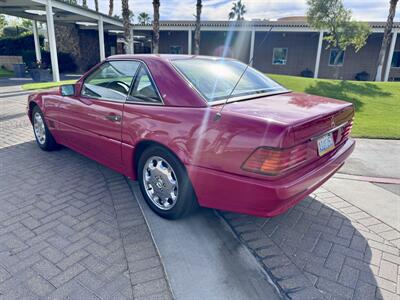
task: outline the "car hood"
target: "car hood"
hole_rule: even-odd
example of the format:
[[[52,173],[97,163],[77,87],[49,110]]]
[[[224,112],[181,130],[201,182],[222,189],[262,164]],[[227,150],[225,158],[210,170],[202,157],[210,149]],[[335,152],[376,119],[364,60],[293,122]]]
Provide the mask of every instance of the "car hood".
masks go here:
[[[353,104],[335,99],[305,94],[288,92],[288,93],[279,94],[242,101],[233,102],[226,105],[224,109],[224,113],[232,113],[247,118],[263,120],[267,123],[274,123],[281,124],[288,127],[294,133],[294,137],[299,140],[305,139],[320,134],[347,122],[353,118],[354,113]]]

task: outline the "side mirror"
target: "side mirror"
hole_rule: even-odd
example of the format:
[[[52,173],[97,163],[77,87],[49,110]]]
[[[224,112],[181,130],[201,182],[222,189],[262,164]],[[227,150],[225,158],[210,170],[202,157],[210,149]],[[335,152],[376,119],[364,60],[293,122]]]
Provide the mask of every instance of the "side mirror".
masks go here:
[[[74,96],[75,94],[75,85],[71,84],[67,84],[69,85],[64,85],[60,86],[60,94],[63,96]]]

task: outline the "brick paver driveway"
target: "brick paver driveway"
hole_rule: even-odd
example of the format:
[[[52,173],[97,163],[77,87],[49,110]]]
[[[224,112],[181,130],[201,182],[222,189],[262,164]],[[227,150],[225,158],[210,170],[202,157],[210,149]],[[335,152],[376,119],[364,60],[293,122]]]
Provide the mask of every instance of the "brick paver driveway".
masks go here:
[[[400,299],[400,233],[386,224],[347,202],[324,188],[320,188],[315,193],[281,216],[267,219],[229,213],[221,213],[231,227],[258,259],[283,293],[292,299]]]
[[[171,297],[162,266],[144,219],[124,177],[113,172],[86,158],[66,149],[49,153],[42,152],[35,144],[31,128],[25,113],[25,106],[27,95],[13,87],[2,87],[0,94],[0,299],[35,299],[39,298],[58,299],[64,298],[77,299],[170,299]]]

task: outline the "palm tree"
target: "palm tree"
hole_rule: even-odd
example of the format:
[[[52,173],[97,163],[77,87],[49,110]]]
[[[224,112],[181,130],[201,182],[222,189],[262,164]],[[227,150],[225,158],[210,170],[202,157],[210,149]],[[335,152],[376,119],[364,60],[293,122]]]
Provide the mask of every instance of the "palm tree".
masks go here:
[[[378,58],[377,66],[377,70],[375,78],[375,81],[380,81],[382,80],[382,76],[383,66],[385,58],[386,52],[389,42],[390,39],[393,26],[393,20],[395,15],[397,3],[398,3],[398,0],[390,0],[390,4],[389,13],[386,24],[383,38],[381,47]]]
[[[87,0],[82,0],[82,6],[86,8],[88,7],[87,4]]]
[[[127,0],[122,0],[122,14],[124,31],[125,47],[125,52],[128,53],[132,53],[132,40],[131,31],[130,18],[129,1]]]
[[[201,0],[197,0],[196,9],[196,17],[195,32],[195,36],[194,38],[195,42],[195,46],[194,53],[197,55],[199,55],[200,45],[200,25],[201,27],[200,19],[202,6],[202,2]]]
[[[130,23],[134,23],[134,14],[132,10],[129,10],[129,17]]]
[[[111,16],[112,16],[113,12],[114,2],[114,0],[109,0],[109,11],[108,15]]]
[[[143,12],[138,15],[138,21],[141,25],[145,25],[150,23],[150,18],[149,14],[145,13],[147,12]]]
[[[95,5],[95,9],[97,13],[99,10],[98,0],[94,0]]]
[[[154,13],[153,22],[153,53],[156,53],[156,55],[159,51],[159,14],[160,0],[153,0],[153,15]]]
[[[229,14],[229,20],[234,19],[235,19],[236,16],[236,20],[244,20],[244,17],[243,17],[246,12],[246,9],[245,4],[242,4],[241,0],[237,0],[239,1],[233,3],[233,5]]]

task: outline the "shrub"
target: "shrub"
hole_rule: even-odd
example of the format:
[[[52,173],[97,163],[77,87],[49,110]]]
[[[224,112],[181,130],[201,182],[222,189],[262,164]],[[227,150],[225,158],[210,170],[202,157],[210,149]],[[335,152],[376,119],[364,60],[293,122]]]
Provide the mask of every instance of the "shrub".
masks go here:
[[[29,31],[29,29],[19,26],[7,26],[3,28],[3,36],[6,37],[17,37],[21,34]]]
[[[312,78],[314,75],[313,71],[312,71],[307,68],[301,72],[300,75],[303,77]]]
[[[36,62],[36,57],[34,49],[34,41],[32,33],[27,32],[22,34],[18,37],[12,37],[0,38],[0,55],[17,55],[22,56],[24,62],[30,69],[32,66],[32,64]],[[77,67],[72,57],[69,53],[58,52],[58,58],[59,68],[60,72],[72,72],[76,71]],[[42,50],[41,52],[42,56],[42,62],[47,65],[51,66],[50,52]],[[39,39],[40,44],[43,45],[44,36],[40,36]],[[33,50],[26,50],[31,49]]]
[[[370,74],[365,71],[363,71],[358,73],[357,73],[355,77],[356,80],[361,81],[369,81],[370,77]]]
[[[34,49],[34,41],[33,34],[31,33],[25,33],[18,37],[6,37],[0,38],[0,55],[22,55],[21,53],[27,49]],[[43,44],[43,40],[44,40],[43,36],[39,36],[39,42],[42,46]]]
[[[62,72],[72,72],[76,71],[77,67],[72,57],[69,53],[59,52],[57,53],[58,59],[59,71]],[[36,58],[35,51],[29,50],[25,51],[24,50],[21,54],[23,58],[24,63],[29,67],[27,68],[32,68],[34,63],[36,62]],[[42,55],[42,63],[51,67],[51,62],[50,53],[47,51],[41,51]]]

